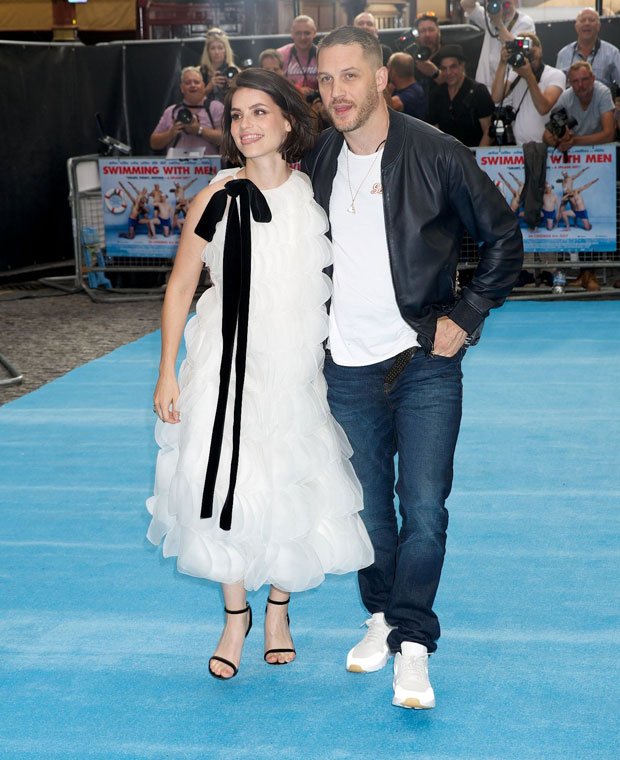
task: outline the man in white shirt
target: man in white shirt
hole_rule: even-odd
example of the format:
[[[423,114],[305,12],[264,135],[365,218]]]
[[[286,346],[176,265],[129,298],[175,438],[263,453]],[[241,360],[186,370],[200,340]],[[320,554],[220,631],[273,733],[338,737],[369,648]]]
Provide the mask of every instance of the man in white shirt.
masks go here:
[[[506,42],[527,32],[535,33],[534,21],[528,16],[516,10],[517,0],[504,0],[499,6],[499,12],[493,15],[486,10],[475,0],[461,0],[461,6],[468,20],[483,30],[485,34],[476,73],[475,80],[485,84],[491,92],[497,67],[499,63],[502,49]]]
[[[461,417],[461,361],[467,339],[472,342],[490,308],[502,305],[522,267],[522,240],[517,221],[492,182],[478,168],[468,147],[425,123],[388,107],[383,94],[388,80],[377,39],[356,27],[339,27],[319,42],[319,91],[335,128],[325,130],[301,165],[312,180],[316,200],[327,213],[334,250],[333,289],[329,317],[329,345],[324,367],[331,412],[347,434],[353,451],[352,464],[363,486],[363,518],[375,551],[375,562],[358,574],[361,598],[371,616],[365,637],[347,654],[347,669],[354,673],[380,671],[394,653],[393,705],[406,708],[433,708],[436,700],[428,675],[428,654],[434,652],[441,631],[433,606],[443,564],[448,516],[444,505],[451,488],[454,451]],[[480,243],[480,262],[471,284],[455,294],[455,278],[463,230],[468,229]],[[399,496],[400,528],[395,515],[394,490]]]
[[[541,142],[548,115],[565,88],[566,78],[563,72],[544,63],[541,42],[537,36],[528,32],[523,37],[530,40],[530,51],[524,55],[522,66],[510,67],[508,61],[512,53],[504,46],[493,84],[492,97],[495,103],[513,107],[517,115],[513,127],[516,144],[520,145],[530,141]]]

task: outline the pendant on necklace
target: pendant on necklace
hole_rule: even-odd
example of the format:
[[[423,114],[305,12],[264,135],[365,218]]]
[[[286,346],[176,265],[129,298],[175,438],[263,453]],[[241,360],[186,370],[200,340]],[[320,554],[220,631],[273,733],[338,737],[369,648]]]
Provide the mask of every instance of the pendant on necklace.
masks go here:
[[[356,210],[353,201],[352,204],[347,208],[347,212],[349,213],[356,214]]]

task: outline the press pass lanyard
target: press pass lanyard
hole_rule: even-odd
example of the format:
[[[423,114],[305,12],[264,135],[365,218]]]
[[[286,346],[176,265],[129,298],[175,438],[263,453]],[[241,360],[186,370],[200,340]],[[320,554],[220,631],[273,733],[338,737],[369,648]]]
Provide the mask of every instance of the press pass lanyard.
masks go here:
[[[308,72],[312,59],[316,57],[316,48],[313,44],[312,46],[307,60],[306,67],[303,66],[301,62],[297,51],[295,46],[291,52],[291,57],[294,57],[298,64],[303,76],[303,85],[308,87],[307,75],[308,77]],[[287,66],[287,74],[288,72],[288,64]],[[290,63],[290,57],[289,59],[289,65]]]

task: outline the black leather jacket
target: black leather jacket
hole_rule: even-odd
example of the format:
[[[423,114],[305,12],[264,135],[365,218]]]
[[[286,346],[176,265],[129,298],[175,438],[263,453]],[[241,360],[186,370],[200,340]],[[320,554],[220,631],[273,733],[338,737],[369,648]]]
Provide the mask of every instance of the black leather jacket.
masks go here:
[[[422,122],[390,109],[390,124],[381,165],[385,225],[388,251],[397,304],[404,319],[418,334],[418,340],[426,353],[433,348],[437,317],[446,314],[476,340],[482,324],[490,309],[500,306],[512,290],[521,269],[523,260],[523,241],[516,218],[491,180],[478,167],[470,151],[457,140]],[[314,149],[302,162],[302,169],[311,177],[316,200],[328,214],[332,185],[344,136],[332,128],[322,133]],[[480,260],[471,283],[462,290],[457,301],[455,294],[456,273],[462,237],[465,228],[480,245]]]

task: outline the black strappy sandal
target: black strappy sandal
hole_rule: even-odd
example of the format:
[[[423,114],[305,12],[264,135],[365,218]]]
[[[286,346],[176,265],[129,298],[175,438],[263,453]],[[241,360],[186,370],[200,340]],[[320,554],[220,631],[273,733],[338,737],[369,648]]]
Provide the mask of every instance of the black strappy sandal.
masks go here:
[[[296,654],[296,650],[293,648],[278,648],[276,649],[272,649],[265,651],[264,656],[265,661],[270,665],[282,665],[289,664],[289,662],[270,662],[266,659],[269,654],[286,653],[291,653]],[[290,598],[285,601],[276,601],[268,597],[267,604],[282,605],[289,604]],[[290,632],[290,619],[288,613],[286,617],[289,628],[289,634]],[[265,613],[268,609],[268,605],[266,607]]]
[[[235,677],[238,672],[238,667],[234,665],[231,661],[217,655],[213,655],[209,660],[209,664],[208,669],[211,676],[221,680],[229,680]],[[211,669],[210,665],[212,661],[218,661],[232,668],[233,672],[231,676],[225,676],[214,673]],[[241,614],[249,612],[249,618],[248,625],[245,636],[247,637],[252,627],[252,611],[249,603],[244,609],[238,610],[230,610],[225,607],[225,612],[228,614]]]

